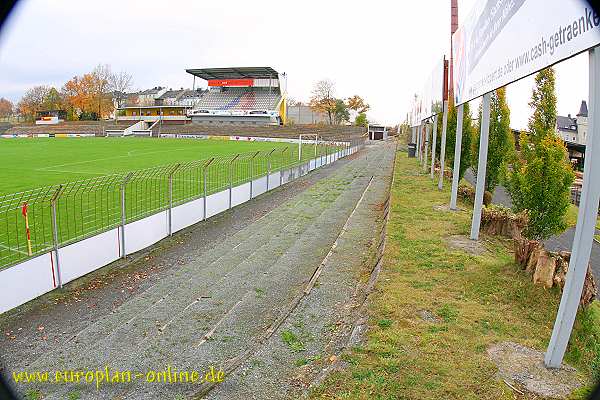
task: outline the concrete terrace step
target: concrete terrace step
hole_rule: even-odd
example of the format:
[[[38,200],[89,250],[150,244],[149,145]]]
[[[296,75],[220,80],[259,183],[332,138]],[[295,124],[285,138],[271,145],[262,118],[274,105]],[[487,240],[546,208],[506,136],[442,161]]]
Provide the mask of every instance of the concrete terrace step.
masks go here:
[[[143,370],[163,368],[169,362],[180,368],[205,368],[210,362],[216,365],[240,353],[278,316],[278,309],[297,294],[329,249],[369,181],[369,172],[384,160],[378,156],[368,157],[364,154],[347,163],[329,177],[215,247],[201,254],[193,252],[187,255],[184,265],[169,276],[120,306],[112,313],[90,324],[78,332],[76,339],[61,344],[42,355],[29,365],[30,369],[97,368],[107,365],[122,369],[129,368]],[[108,387],[97,393],[84,385],[85,398],[104,398],[117,394],[140,398],[140,391],[146,392],[149,398],[156,398],[157,392],[173,397],[181,388],[132,385],[128,387]],[[71,389],[55,385],[41,389],[48,398],[62,398]],[[212,333],[210,339],[203,342],[206,333]]]

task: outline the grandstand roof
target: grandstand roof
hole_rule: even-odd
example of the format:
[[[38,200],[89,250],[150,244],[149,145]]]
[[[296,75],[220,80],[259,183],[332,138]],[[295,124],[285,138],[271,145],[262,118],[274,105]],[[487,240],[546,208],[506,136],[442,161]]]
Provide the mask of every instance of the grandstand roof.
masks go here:
[[[228,68],[213,68],[191,69],[186,69],[186,72],[206,80],[217,79],[235,79],[254,78],[258,79],[263,78],[277,78],[278,72],[270,67],[232,67]]]

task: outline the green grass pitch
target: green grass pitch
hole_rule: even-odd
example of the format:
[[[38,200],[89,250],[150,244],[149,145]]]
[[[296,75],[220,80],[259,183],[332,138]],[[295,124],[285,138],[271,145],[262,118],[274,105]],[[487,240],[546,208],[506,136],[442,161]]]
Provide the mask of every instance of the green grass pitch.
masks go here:
[[[2,160],[2,178],[0,182],[0,194],[7,194],[48,185],[74,181],[118,172],[122,172],[185,161],[200,160],[212,157],[262,150],[266,151],[291,145],[286,143],[189,139],[173,139],[163,138],[159,139],[126,137],[128,138],[48,138],[0,139],[0,160]]]
[[[58,244],[62,246],[118,226],[123,218],[128,223],[176,205],[241,184],[265,175],[269,168],[273,172],[299,165],[297,143],[210,140],[196,139],[103,138],[33,138],[29,139],[1,139],[0,144],[0,158],[3,162],[2,178],[0,182],[0,269],[29,257],[24,218],[21,214],[21,205],[26,201],[29,206],[28,219],[30,224],[32,255],[44,253],[53,247],[52,218],[50,200],[60,184],[65,184],[56,203]],[[304,144],[302,154],[302,163],[317,155],[324,157],[339,148]],[[218,158],[208,167],[203,169],[204,162],[181,165],[179,169],[172,169],[175,164],[209,159],[213,157]],[[121,184],[128,172],[138,170],[127,183],[121,194]],[[125,209],[122,208],[121,195],[125,195]],[[233,164],[229,162],[236,154],[240,155]],[[254,152],[261,152],[257,157],[251,157]],[[171,183],[168,177],[173,170]]]

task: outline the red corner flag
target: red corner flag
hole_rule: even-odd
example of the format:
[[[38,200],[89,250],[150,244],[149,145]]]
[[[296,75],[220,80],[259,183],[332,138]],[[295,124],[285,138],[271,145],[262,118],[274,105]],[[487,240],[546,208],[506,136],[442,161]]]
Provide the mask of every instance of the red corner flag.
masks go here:
[[[25,219],[26,234],[27,238],[28,250],[28,255],[31,256],[32,254],[32,249],[30,231],[28,217],[28,204],[26,201],[22,206],[22,214]]]

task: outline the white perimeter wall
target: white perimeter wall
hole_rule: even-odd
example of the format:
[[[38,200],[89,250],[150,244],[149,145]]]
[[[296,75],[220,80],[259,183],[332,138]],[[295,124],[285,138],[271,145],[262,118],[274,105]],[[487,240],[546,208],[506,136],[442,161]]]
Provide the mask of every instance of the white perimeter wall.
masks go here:
[[[122,257],[121,251],[122,241],[125,241],[125,254],[131,254],[148,247],[169,235],[169,222],[173,233],[204,220],[204,198],[199,198],[177,206],[171,210],[169,221],[169,210],[163,211],[125,225],[123,239],[122,228],[118,227],[72,244],[62,247],[58,250],[59,262],[57,266],[55,251],[49,252],[0,271],[0,314],[10,310],[56,288],[59,284],[59,277],[64,284],[85,275]],[[268,178],[268,191],[276,188],[326,164],[326,158],[319,157],[299,166],[271,173]],[[229,209],[230,191],[227,189],[206,197],[206,219]],[[231,208],[250,200],[250,183],[248,182],[231,188]],[[267,192],[267,175],[252,181],[252,198]],[[329,155],[329,163],[341,156],[341,152],[335,156]],[[358,148],[352,148],[349,154],[356,152]]]

